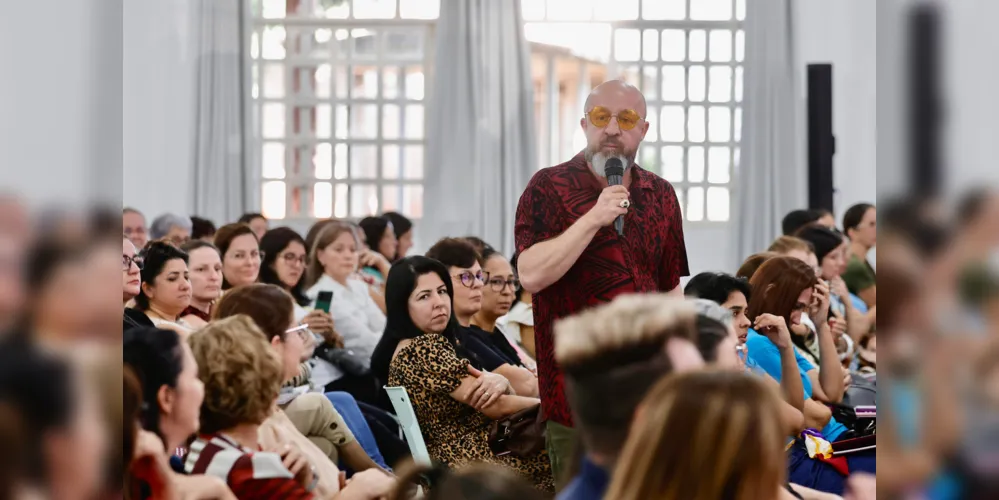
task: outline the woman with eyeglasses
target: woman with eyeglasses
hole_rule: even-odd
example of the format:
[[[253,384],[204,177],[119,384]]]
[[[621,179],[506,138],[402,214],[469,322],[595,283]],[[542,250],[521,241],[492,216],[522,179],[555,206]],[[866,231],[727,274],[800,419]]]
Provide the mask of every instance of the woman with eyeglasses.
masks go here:
[[[131,328],[140,326],[149,327],[154,326],[148,316],[129,306],[140,292],[141,282],[141,272],[143,265],[143,259],[137,255],[135,246],[127,236],[123,236],[122,251],[123,297],[123,332]]]
[[[484,388],[481,392],[495,395],[502,390],[510,390],[521,396],[538,397],[538,382],[536,376],[524,367],[516,352],[501,333],[494,334],[472,325],[473,317],[481,311],[484,301],[485,275],[482,270],[481,257],[471,242],[464,238],[444,238],[433,245],[425,255],[447,266],[454,291],[454,314],[458,324],[457,342],[467,350],[475,367],[487,371],[485,375],[493,380],[494,386]],[[503,349],[497,346],[505,343]]]
[[[260,271],[262,257],[257,237],[252,229],[246,224],[237,223],[224,225],[216,232],[214,242],[222,257],[223,270],[223,290],[256,282]]]
[[[470,328],[486,335],[492,345],[509,358],[514,366],[523,366],[534,372],[536,366],[532,358],[519,347],[520,331],[509,332],[498,324],[499,319],[507,315],[510,311],[513,304],[517,302],[517,293],[520,288],[520,284],[509,261],[492,247],[487,245],[482,249],[481,256],[484,282],[482,306],[478,312],[473,315]]]
[[[193,328],[199,328],[205,326],[210,320],[212,307],[221,295],[222,289],[222,264],[219,250],[212,244],[202,240],[192,240],[182,245],[181,249],[188,254],[192,291],[191,304],[181,314],[182,319]]]

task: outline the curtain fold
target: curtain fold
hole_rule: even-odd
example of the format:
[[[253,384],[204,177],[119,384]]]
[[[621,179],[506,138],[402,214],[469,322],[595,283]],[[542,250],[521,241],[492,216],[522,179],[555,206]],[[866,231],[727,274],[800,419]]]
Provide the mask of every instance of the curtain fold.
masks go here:
[[[424,215],[418,229],[421,247],[427,247],[441,237],[477,235],[508,256],[512,253],[514,217],[519,196],[533,173],[536,155],[533,94],[530,72],[530,53],[523,33],[520,0],[442,0],[435,43],[436,48],[432,87],[428,109],[424,203]]]
[[[794,19],[793,0],[760,0],[747,2],[746,29],[746,51],[741,163],[736,174],[736,242],[733,259],[736,265],[749,255],[765,250],[781,232],[780,220],[790,210],[807,207],[807,164],[805,155],[804,108],[798,72],[795,67],[793,27]]]
[[[220,225],[237,219],[248,207],[247,198],[250,188],[247,183],[249,167],[246,157],[246,82],[243,57],[243,30],[246,22],[245,3],[241,0],[199,0],[194,10],[193,25],[193,52],[196,59],[195,76],[195,106],[192,133],[194,137],[192,186],[193,198],[193,214],[211,219]]]

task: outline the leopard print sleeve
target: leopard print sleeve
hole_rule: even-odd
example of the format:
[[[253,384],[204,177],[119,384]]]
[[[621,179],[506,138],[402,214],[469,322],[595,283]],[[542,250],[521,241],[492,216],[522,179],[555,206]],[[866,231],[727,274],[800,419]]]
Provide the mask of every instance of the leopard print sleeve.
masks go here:
[[[459,358],[451,344],[443,336],[434,334],[427,334],[415,339],[406,351],[407,358],[402,366],[406,385],[422,387],[431,392],[441,392],[449,394],[458,389],[463,378],[469,375],[467,371],[468,361]]]

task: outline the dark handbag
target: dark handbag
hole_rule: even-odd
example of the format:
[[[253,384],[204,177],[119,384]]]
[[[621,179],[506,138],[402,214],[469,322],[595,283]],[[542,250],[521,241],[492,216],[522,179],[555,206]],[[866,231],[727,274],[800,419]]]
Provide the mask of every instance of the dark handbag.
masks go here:
[[[349,350],[335,347],[323,342],[314,352],[314,356],[324,360],[332,364],[340,369],[345,373],[349,375],[362,377],[370,375],[370,370],[367,363],[360,357]]]
[[[489,427],[488,442],[490,448],[496,456],[511,454],[519,457],[526,458],[536,454],[545,448],[546,427],[540,403],[520,411],[506,418],[492,422]]]

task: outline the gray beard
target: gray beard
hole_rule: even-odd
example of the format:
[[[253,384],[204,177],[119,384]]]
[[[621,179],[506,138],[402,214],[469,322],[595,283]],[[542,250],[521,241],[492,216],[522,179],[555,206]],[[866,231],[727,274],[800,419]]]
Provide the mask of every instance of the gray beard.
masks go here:
[[[632,163],[626,156],[621,154],[615,155],[608,155],[602,152],[592,153],[588,151],[584,155],[592,167],[593,170],[599,177],[606,178],[605,166],[607,161],[611,158],[618,158],[626,169]]]

